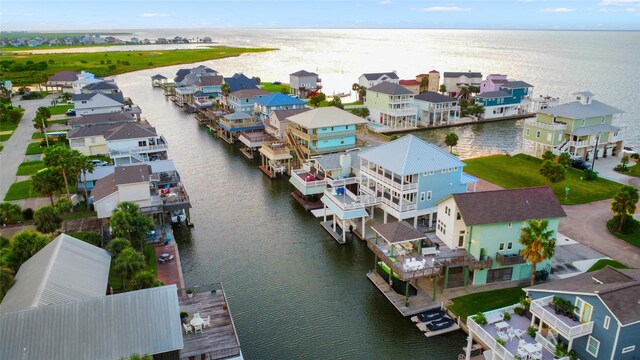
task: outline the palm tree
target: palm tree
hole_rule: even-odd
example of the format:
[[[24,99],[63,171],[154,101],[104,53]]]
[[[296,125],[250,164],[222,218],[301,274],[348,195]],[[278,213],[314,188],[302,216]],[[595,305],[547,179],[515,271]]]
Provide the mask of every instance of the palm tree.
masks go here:
[[[227,101],[229,93],[230,95],[231,89],[229,85],[230,84],[224,83],[221,86],[221,90],[223,94],[224,98],[224,102],[225,106],[228,106],[228,102]]]
[[[552,257],[555,253],[555,244],[556,240],[553,236],[554,232],[547,229],[548,224],[548,220],[529,220],[526,227],[522,228],[519,241],[524,247],[521,253],[525,260],[526,260],[532,264],[531,285],[532,287],[535,281],[536,265]]]
[[[123,250],[118,256],[115,261],[114,267],[114,271],[121,277],[122,281],[122,287],[124,288],[127,280],[131,280],[135,274],[145,268],[145,259],[143,254],[137,251],[133,247],[128,247]]]
[[[46,166],[59,172],[62,174],[66,190],[67,198],[70,198],[68,178],[75,178],[79,173],[82,167],[81,158],[82,155],[79,151],[70,149],[62,146],[57,146],[53,147],[50,147],[45,150],[45,154],[44,161]]]
[[[66,214],[70,213],[73,208],[73,204],[72,203],[69,199],[65,198],[60,198],[57,202],[55,206],[56,209],[63,219],[64,228],[64,232],[67,233],[68,231],[67,225]]]
[[[422,77],[420,81],[420,93],[422,93],[428,91],[429,81],[428,77],[426,76],[424,77]]]
[[[31,193],[36,193],[46,195],[50,198],[51,206],[54,206],[53,193],[61,190],[63,186],[62,179],[56,172],[48,168],[40,170],[31,177]]]
[[[49,147],[49,145],[48,138],[46,133],[46,129],[48,126],[48,122],[47,118],[37,113],[33,120],[33,126],[43,134],[46,142],[47,147]]]
[[[443,94],[447,92],[447,89],[445,84],[441,84],[439,88],[439,91]]]
[[[613,199],[611,206],[612,211],[621,218],[617,228],[616,232],[621,232],[624,222],[628,218],[630,214],[634,214],[636,210],[640,195],[639,194],[639,190],[633,186],[625,185],[618,192]]]
[[[89,211],[89,202],[87,184],[87,173],[91,173],[94,171],[95,167],[92,161],[87,156],[83,155],[78,160],[81,166],[80,169],[84,178],[84,188],[85,198],[86,210]]]

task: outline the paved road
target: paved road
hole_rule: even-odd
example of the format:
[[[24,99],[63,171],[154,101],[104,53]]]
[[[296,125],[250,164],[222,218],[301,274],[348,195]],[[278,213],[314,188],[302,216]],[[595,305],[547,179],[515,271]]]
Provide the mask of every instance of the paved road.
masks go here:
[[[26,148],[31,141],[31,135],[36,131],[33,127],[32,121],[35,116],[36,109],[41,106],[49,106],[54,96],[50,95],[44,99],[13,102],[14,107],[19,105],[26,110],[19,125],[9,140],[3,143],[4,148],[0,154],[0,200],[3,200],[9,188],[17,179],[16,174],[19,164],[24,161]]]

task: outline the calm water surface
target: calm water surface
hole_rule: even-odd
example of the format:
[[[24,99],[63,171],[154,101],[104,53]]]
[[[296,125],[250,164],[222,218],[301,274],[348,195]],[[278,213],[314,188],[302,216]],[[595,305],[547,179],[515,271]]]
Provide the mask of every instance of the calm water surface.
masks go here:
[[[428,339],[396,311],[364,276],[373,266],[373,256],[364,244],[354,240],[340,247],[319,225],[319,221],[303,210],[290,196],[292,187],[286,180],[270,181],[257,168],[257,162],[246,160],[236,148],[211,137],[207,131],[162,96],[161,90],[151,88],[149,76],[159,72],[171,78],[180,65],[116,76],[116,81],[126,95],[142,107],[144,115],[170,143],[170,158],[174,160],[192,200],[192,218],[196,228],[176,232],[187,286],[222,281],[227,290],[244,354],[247,359],[374,359],[397,358],[454,359],[465,342],[462,332]],[[302,68],[319,71],[328,93],[348,90],[360,73],[396,69],[402,78],[434,68],[442,70],[467,70],[507,73],[514,79],[523,79],[536,85],[536,93],[558,95],[585,88],[600,94],[602,100],[627,111],[632,141],[639,145],[638,106],[634,98],[638,82],[638,57],[625,55],[640,53],[640,41],[637,33],[505,32],[482,31],[370,30],[234,31],[203,31],[201,35],[194,29],[192,37],[217,34],[230,45],[273,46],[283,49],[277,52],[244,56],[203,63],[226,75],[238,71],[269,80],[287,80],[287,74]],[[521,148],[522,121],[510,121],[453,128],[460,136],[460,144],[454,151],[465,157]],[[448,129],[417,133],[431,142],[441,143]],[[187,35],[168,30],[139,37]],[[579,41],[582,47],[574,50],[572,46]],[[424,41],[409,41],[418,37]]]

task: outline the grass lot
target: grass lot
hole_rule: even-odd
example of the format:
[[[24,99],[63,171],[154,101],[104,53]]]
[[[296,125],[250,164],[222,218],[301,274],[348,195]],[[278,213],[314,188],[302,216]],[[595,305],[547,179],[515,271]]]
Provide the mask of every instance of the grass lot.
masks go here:
[[[522,154],[511,157],[504,155],[495,155],[479,158],[465,160],[464,171],[507,189],[512,189],[547,185],[546,180],[539,172],[541,159]],[[581,180],[583,172],[568,167],[566,179],[559,183],[550,185],[561,204],[566,205],[582,204],[612,198],[623,185],[606,179],[600,178],[594,181],[587,181]],[[565,187],[570,187],[570,194],[565,202]]]
[[[157,276],[157,261],[155,255],[155,248],[151,246],[146,246],[144,249],[144,255],[147,262],[146,270],[150,271]],[[114,267],[114,264],[112,260],[111,270],[109,274],[109,286],[113,288],[115,293],[121,292],[128,289],[122,287],[122,279],[113,271]]]
[[[42,197],[47,196],[37,193],[31,193],[31,180],[26,180],[14,183],[13,183],[7,192],[4,201],[8,201],[24,199],[38,197]],[[70,184],[70,193],[75,193],[75,185]],[[65,188],[60,192],[54,194],[66,193]],[[67,217],[69,219],[73,217]]]
[[[54,60],[54,64],[48,64],[47,70],[39,71],[22,71],[18,72],[10,71],[3,72],[3,77],[11,79],[16,86],[41,82],[44,77],[49,77],[57,72],[66,70],[75,71],[85,70],[94,74],[99,77],[119,74],[139,70],[193,62],[236,56],[244,53],[261,52],[275,50],[268,48],[247,48],[212,47],[208,48],[180,50],[130,51],[102,52],[36,54],[14,53],[3,53],[3,60],[12,60],[24,65],[28,60],[36,63]]]
[[[18,123],[13,124],[13,123],[4,122],[0,122],[0,132],[9,131],[13,131],[17,128],[18,124]]]
[[[9,140],[9,139],[12,135],[12,133],[7,133],[9,134],[0,134],[0,142],[4,142],[8,140]]]
[[[96,216],[98,214],[94,211],[92,211],[86,212],[88,211],[84,211],[80,212],[76,212],[67,214],[64,216],[66,220],[70,220],[83,218],[92,217]]]
[[[0,145],[0,152],[3,150],[4,146],[2,145]]]
[[[48,107],[51,113],[51,115],[59,115],[66,114],[67,110],[75,108],[73,104],[59,104],[55,106],[50,106]]]
[[[451,299],[453,304],[447,308],[457,316],[466,322],[466,317],[477,313],[478,312],[484,312],[504,307],[518,303],[525,294],[521,287],[514,287],[504,289],[494,290],[471,294]]]
[[[44,162],[45,161],[39,160],[35,160],[33,161],[26,161],[20,164],[17,171],[17,176],[27,176],[35,174],[38,171],[44,168],[45,167]]]
[[[263,90],[276,93],[277,92],[282,92],[282,91],[283,86],[286,90],[286,93],[289,94],[291,89],[289,85],[284,83],[282,84],[277,85],[272,83],[273,82],[261,82],[260,85]]]
[[[607,228],[610,233],[618,238],[638,247],[640,247],[640,224],[635,226],[635,231],[629,234],[625,234],[621,233],[615,231],[615,227],[618,224],[613,224],[607,223]]]
[[[636,162],[636,164],[632,166],[629,166],[629,171],[624,173],[622,173],[629,176],[640,177],[640,162]]]
[[[93,245],[100,246],[100,241],[95,241],[101,238],[100,234],[96,232],[70,232],[68,235],[86,242]]]
[[[35,132],[34,134],[33,132],[31,139],[35,140],[38,139],[44,139],[44,134],[39,132]]]
[[[33,142],[28,145],[25,153],[26,155],[30,155],[43,154],[45,149],[46,149],[46,146],[40,146],[40,141],[36,142]],[[56,143],[50,146],[66,146],[66,144],[56,142]],[[51,140],[50,138],[50,142],[51,144]]]
[[[594,271],[599,270],[607,266],[610,266],[614,268],[621,269],[630,269],[630,267],[614,260],[608,259],[601,259],[596,262],[592,267],[587,270],[587,272],[590,272]]]
[[[67,123],[69,119],[67,118],[62,118],[64,119],[53,120],[49,120],[48,123],[49,125],[58,124],[65,124]],[[50,129],[49,131],[51,131]]]

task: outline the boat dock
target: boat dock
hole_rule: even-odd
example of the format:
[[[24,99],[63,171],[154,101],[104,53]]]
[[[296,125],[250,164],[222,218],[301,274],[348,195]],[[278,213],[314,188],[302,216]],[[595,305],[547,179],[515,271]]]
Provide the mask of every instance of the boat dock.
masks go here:
[[[407,317],[419,314],[426,311],[440,308],[441,305],[430,297],[420,292],[415,295],[410,297],[408,304],[405,304],[405,296],[397,293],[390,286],[381,276],[374,272],[371,272],[366,275],[369,279],[403,316]]]

